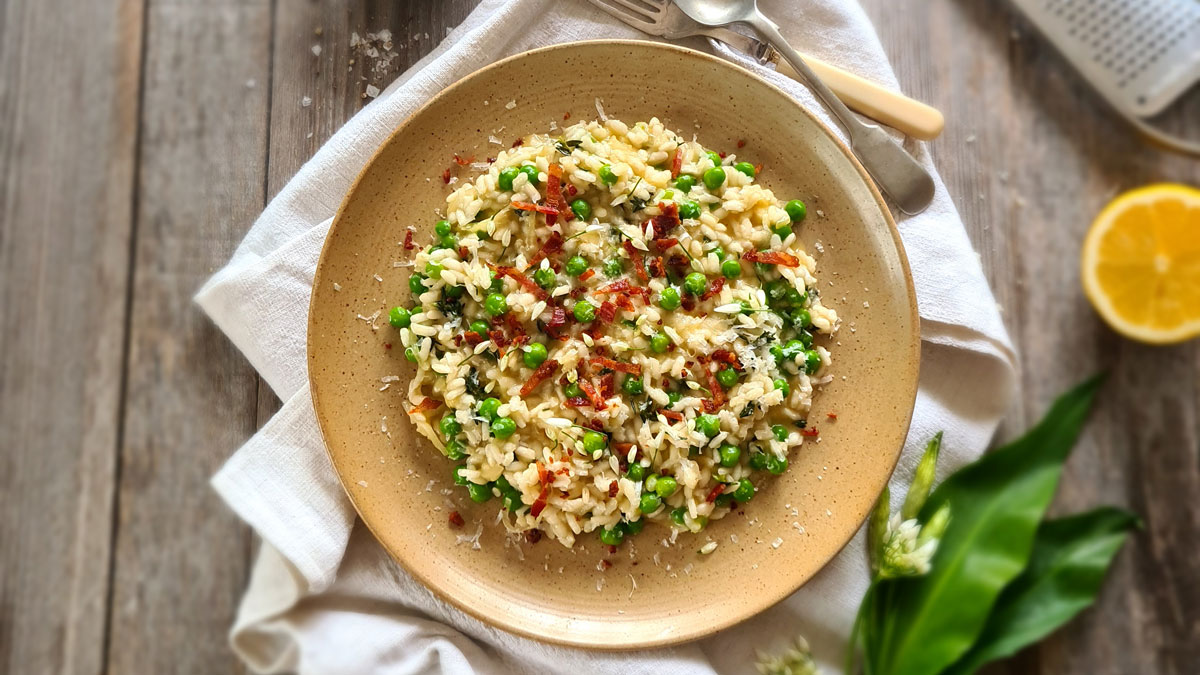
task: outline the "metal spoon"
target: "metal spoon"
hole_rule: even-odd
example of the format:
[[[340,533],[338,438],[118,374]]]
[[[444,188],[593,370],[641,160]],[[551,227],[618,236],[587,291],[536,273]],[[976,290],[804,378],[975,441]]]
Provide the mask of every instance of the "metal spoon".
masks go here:
[[[765,40],[779,50],[783,56],[807,81],[811,89],[847,130],[852,150],[885,194],[891,198],[902,212],[912,215],[923,211],[932,201],[935,183],[929,173],[879,126],[865,123],[852,113],[806,64],[800,54],[783,38],[776,25],[757,9],[756,0],[673,0],[684,13],[700,24],[716,27],[737,23],[747,24]]]

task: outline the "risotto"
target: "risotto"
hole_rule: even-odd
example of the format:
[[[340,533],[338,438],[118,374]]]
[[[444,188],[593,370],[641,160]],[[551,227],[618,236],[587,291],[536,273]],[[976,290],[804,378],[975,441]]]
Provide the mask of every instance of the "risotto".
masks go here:
[[[650,521],[693,533],[752,499],[769,475],[786,471],[789,453],[803,444],[815,380],[830,363],[829,353],[813,337],[834,332],[838,318],[817,296],[814,262],[794,233],[807,214],[799,199],[783,203],[754,180],[761,168],[683,140],[656,119],[633,125],[611,119],[574,124],[556,137],[532,134],[499,155],[486,171],[448,195],[445,219],[436,223],[434,245],[417,253],[409,284],[416,306],[392,308],[390,316],[415,370],[408,392],[410,419],[453,465],[453,478],[476,503],[501,498],[506,528],[535,538],[544,533],[570,548],[586,532],[615,547]]]

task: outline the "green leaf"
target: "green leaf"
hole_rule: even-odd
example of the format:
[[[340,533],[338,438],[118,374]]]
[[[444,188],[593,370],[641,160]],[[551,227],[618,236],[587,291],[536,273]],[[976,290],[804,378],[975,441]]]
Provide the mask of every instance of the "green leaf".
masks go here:
[[[865,650],[878,673],[897,673],[905,675],[934,675],[959,659],[975,643],[999,594],[1026,566],[1037,528],[1053,495],[1065,460],[1077,438],[1101,379],[1093,378],[1060,397],[1039,424],[1015,441],[988,454],[950,476],[933,493],[922,508],[920,520],[925,523],[942,505],[950,502],[953,514],[927,576],[889,581],[884,597],[888,599],[879,615],[889,617],[885,625],[866,633],[875,640]]]
[[[1038,530],[1028,567],[1001,593],[980,637],[968,653],[946,671],[946,675],[971,674],[986,663],[1010,656],[1025,647],[1041,640],[1093,603],[1113,559],[1125,540],[1129,530],[1140,525],[1137,515],[1120,509],[1105,507],[1081,514],[1044,522]]]

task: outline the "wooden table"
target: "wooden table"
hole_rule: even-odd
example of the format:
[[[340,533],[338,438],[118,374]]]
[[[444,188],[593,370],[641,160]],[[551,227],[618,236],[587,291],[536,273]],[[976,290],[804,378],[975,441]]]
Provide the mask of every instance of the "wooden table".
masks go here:
[[[0,3],[0,573],[0,671],[15,673],[210,673],[242,670],[225,641],[251,564],[252,536],[208,488],[207,479],[279,406],[250,366],[190,301],[193,293],[229,256],[258,212],[308,157],[363,104],[367,84],[383,86],[438,43],[477,2],[234,0],[219,3],[154,0],[9,0]],[[1161,179],[1200,184],[1200,164],[1143,147],[1005,3],[988,0],[866,1],[906,91],[945,110],[948,130],[931,148],[981,257],[1022,358],[1023,393],[1001,431],[1008,438],[1032,422],[1057,392],[1100,369],[1113,374],[1059,491],[1058,509],[1077,509],[1105,502],[1127,505],[1145,517],[1145,529],[1121,555],[1097,608],[1000,671],[1027,673],[1186,673],[1200,665],[1200,468],[1200,343],[1157,349],[1119,339],[1098,320],[1078,288],[1078,245],[1092,215],[1118,190]],[[380,73],[352,57],[351,35],[391,29],[398,57]],[[1168,120],[1179,129],[1200,137],[1200,95]]]

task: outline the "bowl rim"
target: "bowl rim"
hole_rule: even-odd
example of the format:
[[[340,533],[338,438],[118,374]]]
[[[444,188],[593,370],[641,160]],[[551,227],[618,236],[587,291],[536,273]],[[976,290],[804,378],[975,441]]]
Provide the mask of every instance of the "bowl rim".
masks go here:
[[[382,153],[409,124],[441,100],[449,96],[466,84],[509,63],[535,54],[599,46],[620,46],[638,49],[662,50],[730,69],[739,75],[750,78],[784,96],[832,141],[859,174],[882,214],[898,254],[908,301],[911,327],[909,339],[914,373],[904,421],[905,437],[910,428],[918,391],[921,360],[920,318],[914,282],[905,248],[893,215],[878,187],[847,144],[833,130],[802,103],[770,81],[732,61],[676,44],[643,39],[605,38],[554,44],[523,51],[490,63],[460,78],[424,102],[393,129],[366,161],[345,194],[326,233],[312,282],[306,331],[306,366],[315,359],[312,335],[318,288],[334,232],[365,177]],[[501,630],[543,643],[592,651],[619,652],[671,646],[699,640],[753,618],[789,597],[811,580],[812,575],[794,587],[771,594],[764,593],[765,602],[756,610],[723,616],[696,630],[674,633],[669,636],[613,645],[603,645],[535,631],[486,614],[446,593],[426,575],[404,564],[365,518],[331,452],[324,417],[320,412],[317,383],[310,366],[306,376],[324,451],[343,491],[361,521],[388,556],[440,600],[476,619]],[[845,549],[869,516],[869,508],[859,523],[821,562],[817,574]],[[879,494],[888,483],[898,464],[904,445],[903,439],[893,453],[886,479],[873,491]]]

